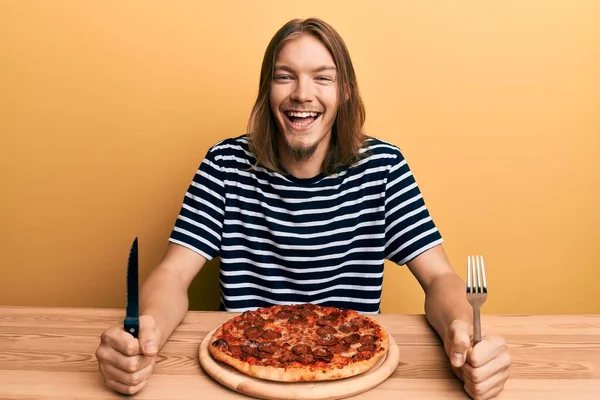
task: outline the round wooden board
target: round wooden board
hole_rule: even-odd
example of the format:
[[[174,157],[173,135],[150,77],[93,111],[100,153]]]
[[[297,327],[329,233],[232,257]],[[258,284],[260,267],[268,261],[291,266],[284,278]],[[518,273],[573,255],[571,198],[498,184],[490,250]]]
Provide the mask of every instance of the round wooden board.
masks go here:
[[[199,357],[200,363],[208,375],[223,385],[237,392],[262,399],[275,400],[315,400],[338,399],[362,393],[378,385],[387,379],[396,370],[400,357],[398,346],[393,337],[389,336],[389,346],[388,354],[369,370],[359,375],[338,380],[317,382],[277,382],[251,377],[224,363],[214,359],[210,354],[208,349],[209,341],[213,334],[214,330],[206,335],[199,348]]]

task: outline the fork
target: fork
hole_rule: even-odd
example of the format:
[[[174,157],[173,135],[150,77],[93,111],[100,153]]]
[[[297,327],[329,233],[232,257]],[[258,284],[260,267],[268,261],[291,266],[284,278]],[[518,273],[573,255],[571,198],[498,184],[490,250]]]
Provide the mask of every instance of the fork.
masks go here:
[[[466,287],[466,296],[473,309],[473,314],[474,344],[481,342],[481,328],[480,309],[487,299],[487,290],[486,277],[483,256],[468,256],[467,280]]]

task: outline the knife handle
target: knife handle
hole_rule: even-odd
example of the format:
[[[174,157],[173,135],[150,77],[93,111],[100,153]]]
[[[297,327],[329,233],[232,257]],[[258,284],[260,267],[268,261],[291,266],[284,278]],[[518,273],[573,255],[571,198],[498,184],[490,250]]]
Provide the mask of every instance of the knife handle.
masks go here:
[[[124,330],[129,333],[135,338],[139,337],[138,336],[139,328],[139,322],[137,318],[125,318],[124,323]]]

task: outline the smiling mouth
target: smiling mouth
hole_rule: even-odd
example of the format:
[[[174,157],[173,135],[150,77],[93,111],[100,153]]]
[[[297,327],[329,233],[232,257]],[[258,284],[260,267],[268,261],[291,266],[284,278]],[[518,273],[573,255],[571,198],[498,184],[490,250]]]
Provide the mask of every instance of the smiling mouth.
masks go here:
[[[295,128],[301,129],[305,129],[312,125],[323,113],[317,112],[309,112],[289,111],[285,111],[284,114],[289,123]]]

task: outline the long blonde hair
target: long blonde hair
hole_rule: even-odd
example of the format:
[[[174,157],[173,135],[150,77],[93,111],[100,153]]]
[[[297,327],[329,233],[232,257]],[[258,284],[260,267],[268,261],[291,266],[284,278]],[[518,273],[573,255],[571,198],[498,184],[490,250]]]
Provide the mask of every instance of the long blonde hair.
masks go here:
[[[277,128],[269,101],[269,94],[273,78],[275,63],[282,47],[288,42],[305,33],[311,34],[323,44],[331,54],[337,69],[339,109],[332,130],[330,148],[322,166],[322,173],[329,175],[349,166],[358,161],[361,148],[365,139],[363,128],[366,117],[365,107],[361,98],[354,69],[348,50],[341,36],[328,23],[316,18],[303,19],[295,19],[288,22],[278,30],[269,43],[264,55],[261,69],[258,95],[248,121],[248,140],[250,149],[259,164],[283,174],[282,168],[277,157]]]

